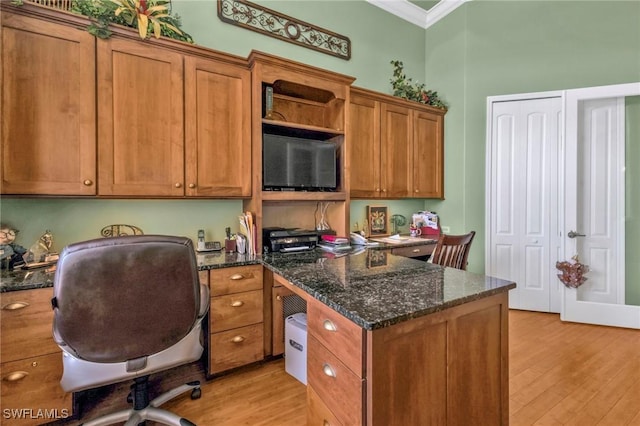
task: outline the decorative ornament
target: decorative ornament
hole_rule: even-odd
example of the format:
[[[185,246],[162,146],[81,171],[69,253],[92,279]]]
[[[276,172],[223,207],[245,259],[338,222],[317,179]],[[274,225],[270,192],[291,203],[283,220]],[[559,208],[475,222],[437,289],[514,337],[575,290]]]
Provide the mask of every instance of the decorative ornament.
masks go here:
[[[405,75],[403,71],[403,62],[397,60],[393,60],[390,62],[394,67],[393,77],[390,81],[393,89],[393,95],[398,97],[443,109],[448,108],[445,104],[438,96],[437,92],[426,89],[425,84],[413,83],[413,80]]]
[[[351,56],[351,43],[349,38],[314,25],[291,17],[257,4],[244,0],[217,0],[218,18],[227,23],[238,26],[273,37],[343,59],[349,60]]]
[[[577,254],[572,257],[573,263],[566,261],[556,262],[556,268],[563,273],[557,275],[561,282],[568,288],[577,288],[584,283],[588,278],[583,276],[589,271],[589,266],[580,263],[578,255]]]

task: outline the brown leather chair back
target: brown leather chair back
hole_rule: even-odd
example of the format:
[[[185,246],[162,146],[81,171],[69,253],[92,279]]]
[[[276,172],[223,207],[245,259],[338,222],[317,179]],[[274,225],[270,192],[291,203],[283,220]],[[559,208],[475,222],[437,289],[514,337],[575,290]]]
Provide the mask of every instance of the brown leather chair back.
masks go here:
[[[54,284],[54,340],[66,345],[75,356],[84,360],[101,363],[123,362],[148,356],[159,352],[175,344],[190,332],[197,321],[200,308],[200,290],[195,253],[190,239],[182,237],[146,235],[96,239],[67,246],[60,254]]]
[[[470,233],[463,235],[451,235],[441,234],[438,241],[431,258],[432,259],[432,263],[464,270],[466,270],[468,257],[471,244],[475,235],[475,231],[471,231]]]

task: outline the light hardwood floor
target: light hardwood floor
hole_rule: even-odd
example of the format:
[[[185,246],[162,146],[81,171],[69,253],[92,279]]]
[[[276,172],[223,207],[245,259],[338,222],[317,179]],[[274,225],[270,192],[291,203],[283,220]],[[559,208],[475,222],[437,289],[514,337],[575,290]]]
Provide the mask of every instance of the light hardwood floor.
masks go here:
[[[604,425],[609,426],[640,425],[640,331],[634,330],[560,322],[559,315],[512,310],[509,315],[510,346],[510,424],[514,426],[537,425]],[[305,426],[305,387],[285,372],[283,359],[248,368],[210,381],[203,385],[202,399],[192,401],[187,394],[163,406],[181,415],[201,426]]]

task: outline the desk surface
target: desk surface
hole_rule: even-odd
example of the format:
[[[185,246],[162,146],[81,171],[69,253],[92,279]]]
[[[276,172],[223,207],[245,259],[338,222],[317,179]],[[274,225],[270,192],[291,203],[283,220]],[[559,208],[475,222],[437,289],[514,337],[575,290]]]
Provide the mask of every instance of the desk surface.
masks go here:
[[[338,257],[332,254],[318,251],[284,254],[271,254],[263,256],[263,264],[312,297],[332,308],[363,328],[369,330],[381,328],[507,291],[517,285],[512,282],[394,255],[385,250],[369,250]]]

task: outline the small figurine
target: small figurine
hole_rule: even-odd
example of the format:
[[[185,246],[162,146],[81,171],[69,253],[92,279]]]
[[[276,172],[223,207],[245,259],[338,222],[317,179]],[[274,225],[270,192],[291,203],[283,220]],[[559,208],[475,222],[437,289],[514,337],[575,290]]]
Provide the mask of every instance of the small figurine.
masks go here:
[[[8,269],[10,270],[17,266],[24,264],[23,256],[27,251],[25,248],[15,243],[15,238],[19,231],[7,224],[0,224],[0,262],[2,269]]]
[[[42,262],[46,260],[46,256],[50,254],[53,243],[53,236],[50,230],[46,230],[44,234],[40,236],[39,240],[30,247],[27,262]]]

